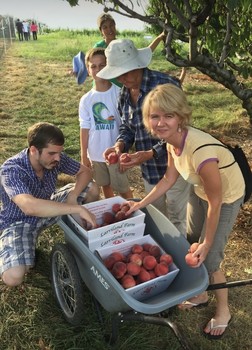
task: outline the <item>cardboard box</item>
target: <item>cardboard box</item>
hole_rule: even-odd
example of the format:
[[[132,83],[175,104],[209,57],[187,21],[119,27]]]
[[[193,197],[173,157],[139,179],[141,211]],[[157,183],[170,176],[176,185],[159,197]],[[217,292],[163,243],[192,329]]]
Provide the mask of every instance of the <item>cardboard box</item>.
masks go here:
[[[89,245],[94,241],[102,240],[100,242],[105,242],[108,238],[114,235],[119,235],[130,238],[135,238],[143,235],[144,231],[144,227],[140,224],[144,224],[145,214],[141,210],[137,210],[139,211],[134,212],[130,218],[108,225],[87,231],[82,225],[82,220],[78,214],[68,215],[67,216],[74,229],[86,239]],[[95,215],[98,224],[102,224],[102,216],[104,212],[112,212],[112,208],[113,204],[118,203],[124,203],[126,200],[119,196],[114,197],[89,203],[83,205]],[[130,237],[130,233],[132,234]]]
[[[170,271],[165,275],[158,277],[146,282],[142,283],[131,288],[125,289],[125,290],[129,295],[137,300],[141,301],[145,299],[149,298],[162,292],[168,288],[175,278],[179,272],[179,270],[175,264],[176,263],[172,263],[169,267]],[[154,245],[158,245],[153,238],[149,235],[142,236],[143,237],[123,243],[118,246],[108,247],[100,249],[96,251],[101,258],[104,259],[109,256],[112,252],[117,251],[121,252],[121,253],[126,255],[130,252],[131,248],[135,243],[140,244],[149,243]],[[162,253],[166,252],[159,246]]]
[[[134,226],[133,228],[121,232],[119,229],[118,231],[111,234],[105,236],[96,240],[90,240],[88,243],[89,249],[93,252],[98,249],[104,248],[110,246],[117,246],[128,241],[136,239],[143,236],[145,228],[145,223]]]

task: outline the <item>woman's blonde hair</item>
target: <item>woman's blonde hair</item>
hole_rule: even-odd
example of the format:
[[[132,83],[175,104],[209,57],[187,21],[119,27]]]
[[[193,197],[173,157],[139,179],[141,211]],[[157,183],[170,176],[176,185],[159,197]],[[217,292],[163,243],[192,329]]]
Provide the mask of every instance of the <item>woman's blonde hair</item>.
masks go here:
[[[159,109],[166,113],[175,114],[179,116],[181,121],[180,125],[182,129],[190,123],[192,112],[191,108],[188,103],[186,96],[182,89],[173,84],[168,84],[158,85],[145,96],[142,107],[143,121],[146,128],[149,132],[152,132],[149,121],[150,112],[150,108],[154,107]]]

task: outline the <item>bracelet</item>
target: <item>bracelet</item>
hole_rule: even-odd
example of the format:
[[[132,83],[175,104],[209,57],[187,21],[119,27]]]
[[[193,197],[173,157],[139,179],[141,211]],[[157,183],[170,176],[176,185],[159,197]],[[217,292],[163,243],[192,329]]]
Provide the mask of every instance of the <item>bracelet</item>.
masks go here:
[[[164,174],[163,179],[168,182],[168,177],[167,179],[166,174]]]

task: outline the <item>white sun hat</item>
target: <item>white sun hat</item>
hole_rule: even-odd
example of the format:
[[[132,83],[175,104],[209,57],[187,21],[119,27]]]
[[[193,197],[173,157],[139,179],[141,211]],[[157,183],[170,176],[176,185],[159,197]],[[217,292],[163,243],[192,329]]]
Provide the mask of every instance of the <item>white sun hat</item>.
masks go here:
[[[105,51],[105,53],[107,60],[106,68],[105,66],[100,72],[96,73],[98,77],[109,80],[120,76],[132,70],[144,68],[148,66],[151,60],[152,56],[152,52],[149,47],[138,49],[135,47],[133,41],[128,39],[119,39],[111,41]]]

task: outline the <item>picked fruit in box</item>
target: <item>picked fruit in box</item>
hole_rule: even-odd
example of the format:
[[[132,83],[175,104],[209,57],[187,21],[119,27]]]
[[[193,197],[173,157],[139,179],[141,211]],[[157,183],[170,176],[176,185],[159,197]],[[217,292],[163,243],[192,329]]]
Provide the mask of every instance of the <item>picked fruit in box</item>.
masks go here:
[[[139,301],[149,298],[162,292],[167,289],[179,272],[179,270],[175,264],[172,255],[165,252],[154,240],[150,235],[146,234],[140,238],[129,241],[121,244],[117,247],[108,247],[96,250],[99,257],[103,260],[104,264],[129,295]],[[115,269],[112,268],[116,262],[115,261],[121,262],[121,264],[117,264]]]
[[[132,287],[136,285],[150,280],[154,278],[162,276],[168,274],[169,270],[169,266],[173,263],[173,259],[171,255],[166,253],[163,253],[158,245],[154,244],[143,245],[139,244],[133,244],[130,250],[127,254],[124,254],[119,251],[115,251],[103,259],[104,264],[110,271],[117,280],[121,283],[124,288],[128,288],[129,284]],[[129,277],[128,276],[134,277],[133,279]]]
[[[97,228],[87,230],[87,229],[79,215],[76,214],[68,215],[69,220],[76,230],[86,238],[88,242],[116,234],[122,234],[131,230],[138,225],[144,223],[145,213],[139,210],[126,217],[125,213],[128,209],[128,205],[125,200],[119,196],[114,197],[89,203],[82,205],[95,215],[98,226]]]

